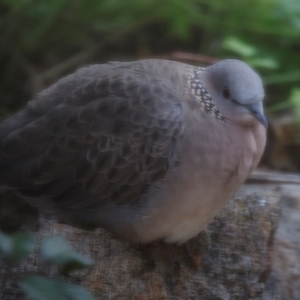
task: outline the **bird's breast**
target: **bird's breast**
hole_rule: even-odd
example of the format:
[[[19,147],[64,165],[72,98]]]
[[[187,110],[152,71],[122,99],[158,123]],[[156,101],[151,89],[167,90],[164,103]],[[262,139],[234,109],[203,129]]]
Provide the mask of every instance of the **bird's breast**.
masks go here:
[[[154,239],[161,238],[170,243],[182,243],[193,237],[206,227],[216,214],[232,196],[246,178],[252,166],[254,156],[256,151],[255,142],[249,132],[234,132],[228,136],[228,130],[231,130],[230,125],[212,127],[207,130],[192,126],[188,128],[180,144],[179,155],[180,163],[165,179],[160,185],[160,190],[150,202],[153,208],[148,210],[138,227],[140,234]]]

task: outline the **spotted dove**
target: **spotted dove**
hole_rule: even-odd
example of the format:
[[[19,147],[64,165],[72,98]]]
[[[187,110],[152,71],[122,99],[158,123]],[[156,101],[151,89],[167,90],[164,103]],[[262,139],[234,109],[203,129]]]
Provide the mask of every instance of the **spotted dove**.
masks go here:
[[[144,60],[133,62],[115,62],[83,68],[59,81],[39,94],[27,107],[0,125],[0,186],[16,189],[21,195],[45,210],[53,210],[59,221],[87,229],[102,227],[131,242],[145,243],[157,240],[180,244],[197,235],[226,203],[257,165],[265,145],[267,124],[262,105],[264,91],[260,77],[247,65],[241,61],[229,59],[221,61],[206,68],[202,68],[165,60]]]

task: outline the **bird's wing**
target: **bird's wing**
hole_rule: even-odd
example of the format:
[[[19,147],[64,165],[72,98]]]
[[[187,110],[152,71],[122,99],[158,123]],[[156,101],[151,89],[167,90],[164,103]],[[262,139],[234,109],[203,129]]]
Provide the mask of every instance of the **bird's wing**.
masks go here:
[[[1,142],[0,181],[19,190],[22,194],[29,197],[48,198],[65,207],[94,209],[106,201],[112,201],[116,203],[130,203],[137,200],[146,188],[158,179],[163,178],[176,162],[176,147],[178,138],[184,133],[184,123],[182,117],[183,104],[177,92],[178,88],[170,80],[157,77],[147,73],[144,64],[140,71],[136,66],[118,64],[105,68],[103,73],[100,65],[98,76],[80,85],[80,77],[77,81],[79,86],[74,88],[74,84],[71,79],[65,83],[66,94],[62,89],[58,93],[54,87],[37,100],[32,101],[26,109],[2,125],[6,133]]]

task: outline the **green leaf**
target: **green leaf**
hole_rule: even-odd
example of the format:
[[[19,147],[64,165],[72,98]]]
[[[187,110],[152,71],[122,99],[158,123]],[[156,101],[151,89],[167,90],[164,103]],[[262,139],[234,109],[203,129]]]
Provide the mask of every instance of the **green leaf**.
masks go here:
[[[8,256],[10,254],[12,247],[12,239],[11,237],[0,232],[0,251],[5,255],[3,256]]]
[[[96,300],[85,288],[72,284],[64,282],[57,280],[45,278],[41,276],[34,275],[30,275],[19,281],[19,284],[29,298],[33,300],[92,300]]]
[[[257,68],[273,70],[278,68],[279,66],[278,62],[274,59],[270,57],[256,57],[247,60],[247,63],[251,65],[252,67]]]
[[[296,87],[291,90],[290,96],[288,100],[292,105],[294,108],[294,110],[293,110],[296,117],[297,123],[300,124],[300,88]]]
[[[32,234],[22,232],[18,232],[10,236],[0,233],[0,250],[4,255],[6,258],[13,262],[19,261],[24,258],[28,255],[33,251],[35,242],[34,243],[34,238]]]
[[[48,237],[43,240],[41,248],[41,254],[44,259],[49,263],[56,264],[60,266],[63,273],[68,273],[72,271],[91,267],[94,265],[94,261],[90,259],[85,257],[73,250],[69,244],[61,237],[57,236],[51,236],[53,237]]]
[[[254,56],[257,52],[257,48],[235,37],[228,37],[224,39],[222,47],[223,47],[223,49],[231,51],[243,57],[249,57]]]

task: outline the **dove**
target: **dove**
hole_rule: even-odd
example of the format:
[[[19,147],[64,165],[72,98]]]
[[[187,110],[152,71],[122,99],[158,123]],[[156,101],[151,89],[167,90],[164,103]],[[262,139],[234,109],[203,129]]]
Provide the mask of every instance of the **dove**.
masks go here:
[[[52,211],[57,221],[85,229],[104,228],[121,238],[133,243],[148,243],[158,240],[168,243],[182,244],[202,231],[238,189],[258,164],[265,147],[267,122],[263,109],[264,89],[259,75],[242,61],[231,59],[222,60],[206,68],[165,60],[147,59],[133,62],[112,62],[85,67],[63,78],[42,92],[23,109],[0,125],[0,187],[16,189],[20,196],[40,207],[41,212]]]

